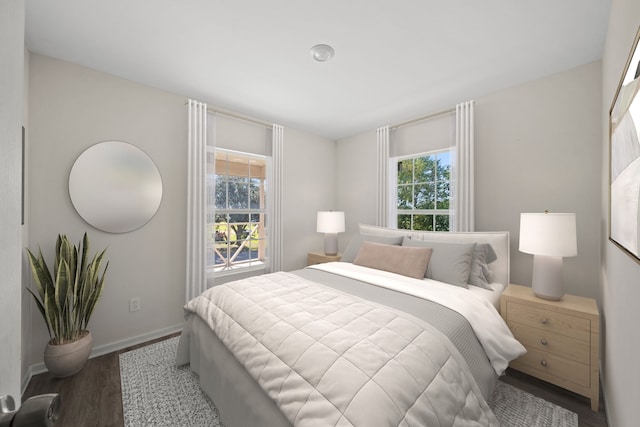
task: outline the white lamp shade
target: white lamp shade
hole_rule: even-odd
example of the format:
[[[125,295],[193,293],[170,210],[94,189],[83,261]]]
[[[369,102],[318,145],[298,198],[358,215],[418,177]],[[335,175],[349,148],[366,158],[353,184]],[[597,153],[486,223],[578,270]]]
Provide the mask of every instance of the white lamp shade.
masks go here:
[[[520,230],[519,249],[521,252],[538,255],[561,257],[577,256],[576,217],[575,213],[521,213],[520,224]]]
[[[317,214],[317,232],[330,233],[337,233],[345,231],[345,217],[344,212],[336,211],[319,211]]]

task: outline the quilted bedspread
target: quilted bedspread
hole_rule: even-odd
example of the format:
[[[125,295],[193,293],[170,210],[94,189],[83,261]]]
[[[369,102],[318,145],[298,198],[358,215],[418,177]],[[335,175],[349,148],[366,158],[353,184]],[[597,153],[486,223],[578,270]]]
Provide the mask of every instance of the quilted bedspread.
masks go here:
[[[276,404],[294,426],[497,426],[498,421],[484,400],[466,364],[450,341],[431,326],[407,314],[305,280],[294,274],[279,272],[214,287],[188,303],[185,310],[194,312],[205,321]]]

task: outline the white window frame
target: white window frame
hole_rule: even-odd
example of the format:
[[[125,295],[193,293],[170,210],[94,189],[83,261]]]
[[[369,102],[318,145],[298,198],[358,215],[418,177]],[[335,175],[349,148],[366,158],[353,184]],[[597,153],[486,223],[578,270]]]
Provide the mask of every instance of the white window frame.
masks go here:
[[[263,160],[265,164],[266,170],[263,178],[263,182],[265,195],[263,198],[263,206],[258,209],[234,209],[236,208],[223,209],[215,208],[215,200],[213,203],[213,209],[210,209],[210,205],[207,201],[206,224],[207,260],[206,267],[208,276],[221,277],[232,275],[264,270],[266,267],[266,256],[269,239],[265,224],[269,215],[267,203],[267,197],[270,191],[268,187],[268,178],[271,168],[271,158],[268,156],[216,147],[211,146],[207,146],[207,155],[211,154],[215,157],[216,153],[224,153],[228,155],[232,155],[245,156],[251,158]],[[211,251],[214,251],[213,255],[215,258],[215,233],[216,229],[215,222],[215,217],[222,213],[229,215],[236,214],[249,215],[258,214],[263,216],[262,232],[264,237],[259,237],[264,245],[264,255],[263,260],[252,260],[246,264],[241,262],[235,263],[231,259],[227,265],[220,267],[216,267],[209,264],[208,259]],[[229,236],[227,236],[227,256],[229,256],[230,242]],[[210,223],[207,218],[212,214],[214,222]],[[214,161],[213,176],[217,175],[215,168],[215,159]],[[207,193],[209,193],[209,182],[207,178]],[[215,178],[213,184],[215,190]],[[234,258],[233,254],[229,257]]]
[[[403,212],[397,208],[398,198],[397,199],[398,189],[398,170],[397,166],[398,162],[422,157],[431,156],[447,152],[450,157],[450,165],[449,186],[450,190],[449,203],[449,209],[413,209],[407,212],[414,215],[434,215],[434,231],[452,231],[455,223],[454,195],[455,183],[454,171],[455,151],[454,147],[449,147],[416,154],[402,156],[390,157],[388,165],[389,175],[389,208],[388,215],[390,228],[398,228],[397,217]],[[449,216],[449,230],[435,230],[435,215],[445,215]],[[411,228],[413,231],[413,223]]]

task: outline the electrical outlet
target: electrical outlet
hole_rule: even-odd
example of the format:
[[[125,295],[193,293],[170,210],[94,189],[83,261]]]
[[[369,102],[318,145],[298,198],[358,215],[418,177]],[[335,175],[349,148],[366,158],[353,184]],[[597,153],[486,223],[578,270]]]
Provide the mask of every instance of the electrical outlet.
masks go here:
[[[140,298],[137,297],[135,298],[130,299],[129,304],[129,311],[132,312],[139,311],[141,307],[141,303]]]

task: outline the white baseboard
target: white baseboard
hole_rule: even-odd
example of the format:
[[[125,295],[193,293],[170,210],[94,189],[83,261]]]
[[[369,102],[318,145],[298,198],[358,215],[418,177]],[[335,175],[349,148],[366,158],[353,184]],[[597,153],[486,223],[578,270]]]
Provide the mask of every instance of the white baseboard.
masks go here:
[[[115,342],[109,343],[93,348],[89,358],[92,358],[120,350],[152,340],[176,333],[182,331],[184,323],[172,326]],[[39,374],[47,372],[46,367],[43,362],[40,362],[29,366],[22,380],[21,386],[23,395],[32,377]]]

